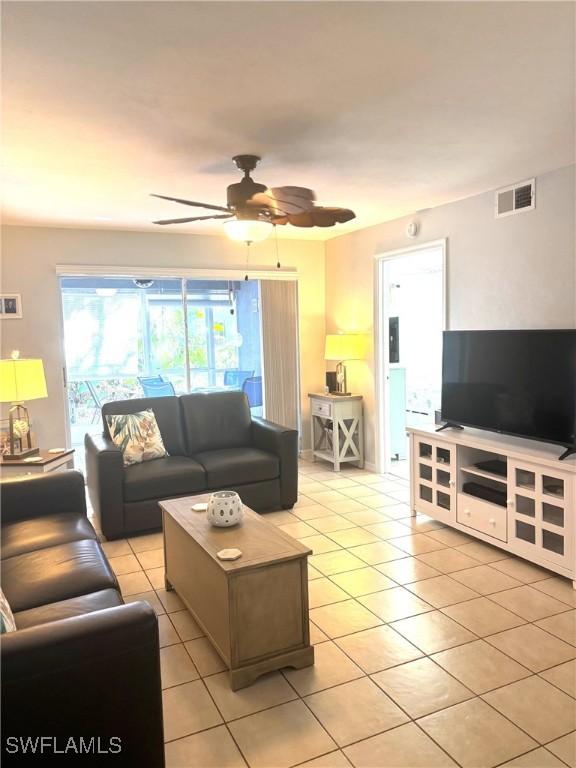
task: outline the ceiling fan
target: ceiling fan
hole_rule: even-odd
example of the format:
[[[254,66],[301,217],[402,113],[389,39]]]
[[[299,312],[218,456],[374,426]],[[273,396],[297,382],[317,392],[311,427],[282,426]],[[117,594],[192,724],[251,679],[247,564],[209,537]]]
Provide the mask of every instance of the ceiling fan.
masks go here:
[[[189,206],[207,209],[216,212],[209,215],[161,220],[152,223],[160,225],[168,225],[215,219],[225,220],[226,233],[234,240],[249,242],[263,240],[271,233],[273,226],[290,224],[297,227],[329,227],[352,220],[355,216],[354,212],[346,208],[315,206],[315,193],[308,188],[292,186],[269,188],[254,181],[250,175],[261,158],[254,155],[236,155],[232,159],[238,169],[244,173],[242,180],[227,187],[227,206],[216,205],[155,194],[152,196]]]

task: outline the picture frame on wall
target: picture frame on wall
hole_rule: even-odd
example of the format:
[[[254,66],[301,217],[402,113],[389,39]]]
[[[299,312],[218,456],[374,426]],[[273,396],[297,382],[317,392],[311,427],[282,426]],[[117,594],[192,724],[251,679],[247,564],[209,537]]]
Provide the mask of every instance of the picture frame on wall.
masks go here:
[[[20,294],[0,294],[0,319],[4,320],[11,319],[22,319],[22,303]]]

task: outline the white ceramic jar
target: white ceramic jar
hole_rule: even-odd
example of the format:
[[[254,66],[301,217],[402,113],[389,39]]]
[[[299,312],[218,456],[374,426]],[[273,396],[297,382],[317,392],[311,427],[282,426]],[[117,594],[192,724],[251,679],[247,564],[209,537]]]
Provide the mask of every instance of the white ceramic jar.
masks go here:
[[[233,526],[241,522],[243,518],[243,504],[238,494],[233,491],[219,491],[212,494],[208,502],[207,513],[208,519],[212,525],[219,527],[228,527]]]

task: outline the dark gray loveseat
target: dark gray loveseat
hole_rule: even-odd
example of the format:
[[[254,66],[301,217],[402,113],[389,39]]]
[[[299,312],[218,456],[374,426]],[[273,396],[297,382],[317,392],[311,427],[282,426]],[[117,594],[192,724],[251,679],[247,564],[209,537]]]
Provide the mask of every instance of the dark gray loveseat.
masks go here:
[[[83,475],[75,470],[4,481],[0,484],[1,524],[1,573],[3,590],[14,615],[16,630],[2,635],[1,646],[3,765],[70,764],[75,761],[82,766],[137,766],[141,768],[161,768],[164,764],[162,701],[158,623],[155,613],[147,602],[124,603],[118,583],[87,517]],[[64,750],[70,738],[74,742],[65,755],[58,756],[55,749]],[[99,748],[111,752],[100,755]]]
[[[87,483],[92,504],[105,536],[112,539],[162,527],[159,500],[225,488],[237,491],[245,504],[258,511],[291,508],[297,499],[297,431],[277,425],[262,419],[252,419],[245,393],[233,391],[170,397],[139,399],[106,403],[102,410],[104,422],[107,414],[135,413],[151,407],[154,412],[169,456],[124,468],[120,450],[110,440],[105,422],[103,436],[85,435]]]

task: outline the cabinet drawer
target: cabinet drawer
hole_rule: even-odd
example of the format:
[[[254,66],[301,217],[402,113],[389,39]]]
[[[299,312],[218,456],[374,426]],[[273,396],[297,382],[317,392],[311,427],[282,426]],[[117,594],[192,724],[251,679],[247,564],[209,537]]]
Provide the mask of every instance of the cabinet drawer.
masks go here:
[[[332,405],[329,401],[313,400],[312,403],[312,414],[323,417],[330,418],[332,417]]]
[[[503,541],[507,541],[507,509],[459,492],[457,499],[457,521],[461,524]]]

